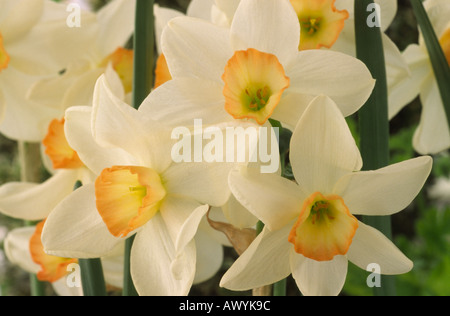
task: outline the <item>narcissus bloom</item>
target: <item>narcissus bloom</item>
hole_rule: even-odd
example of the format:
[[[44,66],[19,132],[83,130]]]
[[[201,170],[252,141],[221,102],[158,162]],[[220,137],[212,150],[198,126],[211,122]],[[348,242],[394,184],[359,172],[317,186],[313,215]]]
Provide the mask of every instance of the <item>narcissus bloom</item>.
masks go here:
[[[94,40],[92,35],[95,30],[95,15],[88,12],[81,12],[83,28],[69,28],[67,24],[67,13],[65,4],[59,4],[49,0],[0,0],[0,102],[1,114],[5,118],[0,125],[0,132],[11,139],[29,141],[39,141],[42,135],[36,128],[43,121],[48,122],[48,117],[52,111],[26,99],[26,95],[32,84],[46,76],[55,74],[65,68],[67,64],[82,53],[87,45]]]
[[[358,148],[341,113],[332,100],[325,96],[319,96],[309,106],[300,120],[291,139],[290,158],[296,183],[273,174],[262,174],[250,168],[232,171],[229,178],[230,187],[235,197],[266,225],[263,231],[225,274],[220,285],[233,290],[245,290],[274,283],[292,274],[301,292],[306,295],[338,295],[343,286],[346,278],[348,260],[365,270],[370,263],[378,263],[382,274],[397,274],[409,272],[413,265],[383,234],[359,221],[354,215],[390,215],[405,209],[421,189],[431,170],[433,160],[429,157],[420,157],[373,171],[361,171],[362,161]]]
[[[5,254],[10,262],[17,265],[26,271],[37,275],[38,279],[42,281],[50,282],[58,295],[65,296],[69,296],[82,295],[81,279],[79,274],[70,275],[78,268],[80,267],[72,265],[77,263],[78,259],[55,257],[45,253],[41,240],[41,236],[44,220],[35,226],[31,226],[15,229],[9,232],[5,239],[4,244]],[[102,258],[105,279],[108,284],[119,288],[122,287],[123,273],[123,249],[118,249],[118,256]]]
[[[145,295],[186,295],[194,281],[202,281],[214,275],[222,264],[222,245],[206,235],[202,229],[197,230],[210,205],[221,206],[228,200],[230,193],[227,184],[227,176],[231,167],[226,164],[190,163],[173,163],[171,153],[174,142],[171,138],[171,129],[152,119],[142,111],[134,109],[113,95],[111,86],[103,75],[98,81],[95,91],[93,107],[77,107],[69,109],[66,114],[66,132],[69,143],[77,152],[80,158],[96,175],[96,181],[75,191],[59,204],[46,220],[42,238],[46,252],[57,256],[82,258],[101,257],[110,252],[115,246],[131,236],[135,235],[131,256],[131,273],[139,293]],[[196,272],[196,265],[204,267]]]
[[[445,113],[444,108],[425,43],[420,33],[419,44],[410,44],[403,53],[403,55],[409,66],[411,71],[411,76],[397,76],[398,85],[394,92],[396,98],[390,103],[389,114],[391,119],[398,114],[401,109],[412,101],[419,95],[422,106],[422,112],[420,121],[413,138],[413,145],[415,150],[422,154],[436,154],[446,149],[450,148],[450,132]],[[424,2],[424,5],[448,62],[450,63],[450,5],[449,1],[429,0]]]
[[[224,28],[203,20],[186,17],[177,17],[169,22],[162,35],[162,49],[173,79],[156,89],[142,105],[147,110],[158,120],[163,120],[171,125],[191,126],[195,118],[201,118],[206,125],[241,120],[251,121],[262,126],[270,118],[278,120],[292,128],[296,125],[298,118],[312,99],[319,94],[326,94],[335,100],[345,115],[351,115],[366,101],[372,90],[374,82],[366,66],[355,58],[336,52],[317,50],[299,51],[300,25],[298,17],[289,0],[242,0],[234,15],[231,29]]]

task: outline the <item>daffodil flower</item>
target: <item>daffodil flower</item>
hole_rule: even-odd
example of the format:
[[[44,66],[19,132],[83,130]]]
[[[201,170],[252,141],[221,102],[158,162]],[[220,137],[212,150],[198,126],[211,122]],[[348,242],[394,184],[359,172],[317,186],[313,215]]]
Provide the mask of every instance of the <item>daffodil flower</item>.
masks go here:
[[[66,132],[69,143],[77,152],[80,158],[97,177],[94,183],[85,185],[71,194],[52,211],[45,224],[42,239],[46,252],[53,255],[78,258],[101,257],[109,253],[118,244],[135,234],[135,238],[131,252],[131,273],[138,293],[145,295],[187,295],[194,280],[201,281],[214,275],[221,266],[223,256],[221,244],[208,236],[202,229],[197,230],[210,206],[221,206],[228,200],[230,193],[227,183],[227,177],[231,166],[224,164],[192,163],[173,163],[171,153],[174,142],[171,138],[171,129],[152,119],[145,112],[134,109],[113,95],[109,84],[103,75],[98,81],[95,91],[93,107],[77,107],[69,109],[66,114]],[[203,267],[196,276],[196,265]]]
[[[234,121],[249,120],[260,125],[265,124],[270,117],[294,128],[301,114],[312,99],[319,94],[326,94],[335,100],[345,115],[353,114],[368,98],[374,85],[374,81],[365,65],[354,58],[341,53],[319,50],[299,51],[300,28],[299,19],[288,0],[242,0],[235,12],[230,30],[202,20],[186,17],[178,17],[171,20],[162,35],[162,49],[173,79],[156,89],[142,105],[147,110],[157,119],[166,121],[170,125],[190,126],[195,118],[201,118],[206,125]]]
[[[411,70],[411,76],[399,76],[395,79],[399,82],[394,92],[395,96],[394,102],[390,102],[389,115],[391,119],[398,114],[402,108],[411,102],[419,95],[422,106],[422,112],[419,124],[414,134],[413,141],[413,147],[418,153],[425,154],[436,154],[450,148],[450,133],[444,108],[425,43],[420,33],[419,44],[410,44],[403,53],[403,55]],[[427,12],[448,62],[450,63],[450,3],[447,1],[430,0],[424,2],[424,6]]]
[[[79,272],[79,266],[75,266],[72,270],[73,264],[77,264],[78,259],[64,258],[48,255],[44,252],[41,240],[41,236],[44,220],[35,226],[29,226],[15,229],[9,232],[4,241],[5,254],[10,262],[17,265],[27,272],[35,274],[40,281],[51,283],[56,293],[61,296],[81,296],[83,294]],[[122,282],[123,278],[123,249],[117,249],[117,255],[110,257],[102,258],[106,284],[119,288],[123,286]],[[71,276],[75,271],[76,275]]]
[[[390,240],[377,230],[359,221],[355,215],[392,215],[408,206],[421,189],[431,170],[433,160],[429,157],[420,157],[372,171],[361,171],[362,161],[358,148],[340,111],[332,100],[325,96],[319,96],[309,106],[300,120],[293,134],[290,149],[290,157],[296,182],[271,174],[262,174],[250,168],[232,171],[229,178],[231,190],[239,201],[264,222],[265,228],[226,273],[221,281],[221,286],[234,290],[245,290],[274,283],[292,274],[301,292],[306,295],[336,295],[340,293],[346,279],[348,260],[365,270],[370,263],[378,264],[382,275],[407,273],[414,265]]]
[[[126,94],[130,94],[132,89],[133,59],[133,51],[123,47],[132,35],[134,28],[135,0],[114,0],[101,8],[95,15],[95,29],[92,36],[92,41],[84,46],[84,51],[64,66],[64,71],[61,75],[55,72],[52,76],[38,81],[31,88],[27,96],[31,100],[40,105],[59,113],[58,117],[63,116],[66,109],[71,106],[78,105],[88,105],[92,103],[93,91],[97,80],[106,70],[109,64],[120,77]]]
[[[53,116],[52,110],[35,103],[26,98],[27,91],[37,81],[46,76],[55,74],[65,68],[67,64],[82,53],[87,45],[93,40],[92,34],[95,27],[94,23],[95,17],[92,13],[81,11],[82,28],[70,28],[67,24],[68,13],[64,4],[59,4],[49,0],[0,0],[0,107],[4,118],[0,126],[0,132],[9,138],[16,140],[32,141],[39,141],[42,136],[42,131],[38,128],[42,121],[49,122],[48,117]]]

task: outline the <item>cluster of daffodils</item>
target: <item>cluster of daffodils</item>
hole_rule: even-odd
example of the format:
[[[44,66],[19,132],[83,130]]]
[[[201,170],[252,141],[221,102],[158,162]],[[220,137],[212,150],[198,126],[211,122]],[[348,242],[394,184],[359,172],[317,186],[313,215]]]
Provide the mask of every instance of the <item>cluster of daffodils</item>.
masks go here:
[[[405,209],[421,190],[432,168],[432,159],[427,155],[371,171],[362,171],[363,161],[345,118],[357,112],[371,96],[375,82],[366,66],[355,58],[353,0],[192,0],[186,14],[154,5],[158,59],[155,74],[155,86],[137,110],[129,105],[133,84],[133,51],[125,47],[134,30],[135,0],[112,0],[96,13],[81,11],[81,28],[68,28],[66,5],[47,0],[0,0],[0,133],[16,141],[42,143],[42,160],[51,176],[43,183],[13,182],[0,186],[0,213],[40,224],[11,231],[4,242],[8,258],[44,281],[52,282],[59,294],[82,294],[80,287],[69,287],[65,278],[69,267],[80,259],[101,258],[107,284],[122,288],[125,240],[133,238],[129,272],[139,295],[188,295],[193,285],[214,277],[223,266],[223,248],[234,246],[240,256],[223,275],[219,285],[236,292],[271,285],[291,275],[304,295],[338,295],[344,287],[349,260],[364,270],[371,263],[379,264],[382,274],[399,274],[409,272],[414,265],[384,234],[360,221],[357,215],[390,215]],[[450,133],[437,103],[436,87],[423,45],[410,47],[403,55],[385,34],[383,38],[393,115],[419,92],[410,88],[412,83],[424,97],[424,114],[414,141],[423,155],[450,145]],[[448,21],[450,6],[444,1],[428,1],[448,60],[450,39]],[[277,122],[291,132],[288,160],[295,180],[284,177],[278,143],[273,144]],[[386,30],[396,14],[396,1],[377,1],[381,9],[381,31]],[[438,148],[427,148],[428,126],[442,131]],[[275,168],[268,168],[261,147],[277,159]],[[258,221],[265,226],[258,235],[252,233]]]

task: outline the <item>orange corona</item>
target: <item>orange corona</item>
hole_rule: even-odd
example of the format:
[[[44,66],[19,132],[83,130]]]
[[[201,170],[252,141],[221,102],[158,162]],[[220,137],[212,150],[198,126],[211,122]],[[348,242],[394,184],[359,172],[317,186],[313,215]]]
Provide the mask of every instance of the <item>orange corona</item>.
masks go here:
[[[54,256],[49,255],[44,252],[44,248],[41,241],[41,237],[42,231],[45,221],[43,221],[36,225],[36,229],[30,240],[29,247],[30,252],[32,259],[36,264],[40,265],[41,269],[37,274],[37,278],[41,281],[54,282],[64,277],[67,273],[67,266],[73,263],[77,263],[77,259],[65,258]]]
[[[314,49],[318,49],[323,47],[330,48],[336,41],[344,27],[345,21],[350,16],[346,10],[337,10],[335,7],[335,0],[290,0],[290,1],[296,12],[298,17],[301,29],[299,50]]]
[[[76,151],[71,148],[66,139],[64,129],[65,119],[59,120],[55,119],[50,123],[47,134],[43,141],[43,145],[46,147],[45,152],[50,158],[52,162],[55,169],[75,169],[80,168],[84,166],[83,162],[80,159]]]
[[[143,167],[125,166],[113,166],[115,167],[105,169],[97,179],[95,183],[95,192],[97,209],[111,234],[117,237],[126,237],[129,233],[142,226],[154,216],[159,211],[160,203],[166,194],[159,175],[152,169]]]
[[[348,251],[358,227],[358,221],[349,211],[342,198],[336,195],[324,196],[320,192],[316,192],[309,197],[304,203],[300,214],[289,235],[288,239],[294,246],[296,252],[316,261],[330,261],[337,255],[345,255]]]
[[[290,80],[286,75],[283,67],[276,56],[271,54],[261,52],[255,49],[249,49],[245,51],[237,51],[227,64],[222,79],[225,84],[223,92],[225,99],[225,110],[236,119],[254,119],[258,124],[262,125],[268,120],[279,103],[283,92],[290,86]]]

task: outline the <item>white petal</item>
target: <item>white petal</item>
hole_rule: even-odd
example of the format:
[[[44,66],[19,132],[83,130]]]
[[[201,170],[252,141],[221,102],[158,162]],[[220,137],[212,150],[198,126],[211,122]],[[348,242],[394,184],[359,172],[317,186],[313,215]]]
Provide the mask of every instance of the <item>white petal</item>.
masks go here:
[[[101,145],[107,147],[115,147],[122,148],[139,160],[139,165],[143,165],[152,168],[159,173],[163,172],[172,162],[171,153],[173,143],[170,138],[170,130],[161,125],[160,123],[149,118],[143,113],[136,110],[115,96],[105,76],[102,76],[98,81],[95,89],[92,122],[92,129],[95,140]]]
[[[316,96],[311,95],[294,93],[289,93],[282,97],[279,106],[276,107],[271,117],[272,118],[281,122],[284,127],[289,129],[293,131],[297,125],[300,118],[310,103]]]
[[[207,234],[200,229],[195,236],[195,242],[197,251],[196,272],[194,280],[194,285],[205,281],[215,276],[222,266],[224,257],[223,247],[220,243],[213,239]]]
[[[278,230],[300,214],[305,195],[301,193],[301,188],[293,182],[274,174],[262,174],[252,168],[236,170],[230,172],[229,180],[230,188],[236,199],[254,215],[258,218],[271,230]]]
[[[109,232],[106,226],[96,208],[95,195],[95,184],[88,184],[75,191],[65,199],[55,208],[47,219],[42,234],[42,240],[46,253],[61,257],[72,258],[97,258],[107,255],[113,251],[115,247],[124,240],[116,238]]]
[[[195,211],[199,209],[202,205],[198,202],[190,198],[174,195],[168,194],[165,198],[160,208],[160,213],[165,223],[168,232],[171,238],[174,245],[178,239],[178,237],[182,228]]]
[[[67,286],[67,279],[68,278],[64,277],[52,283],[52,286],[58,296],[64,296],[62,297],[69,296],[83,296],[83,290],[81,286],[79,287],[71,287]]]
[[[342,196],[347,206],[352,214],[363,215],[390,215],[405,209],[419,193],[423,186],[431,171],[432,165],[432,158],[426,156],[408,160],[373,171],[366,171],[349,174],[340,179],[333,191],[338,195]]]
[[[211,11],[215,1],[213,0],[192,0],[188,6],[187,11],[187,16],[199,18],[207,21],[211,21]]]
[[[236,11],[241,1],[242,0],[215,0],[216,6],[217,4],[218,9],[224,13],[228,21],[228,22],[230,26],[233,19]]]
[[[387,30],[390,25],[393,21],[397,13],[397,1],[391,1],[375,0],[375,4],[376,2],[380,7],[381,13],[380,11],[381,19],[381,31],[383,32]]]
[[[66,111],[65,122],[65,133],[69,144],[78,154],[80,158],[88,168],[98,175],[102,172],[103,169],[116,165],[132,165],[136,163],[136,160],[130,154],[119,148],[105,148],[96,143],[92,134],[90,121],[91,119],[92,107],[73,107]]]
[[[115,0],[106,5],[97,13],[97,17],[99,26],[99,31],[97,43],[103,57],[106,57],[119,47],[124,46],[134,32],[135,22],[136,0]]]
[[[195,209],[182,226],[177,237],[175,244],[175,249],[177,253],[183,253],[184,249],[194,238],[197,232],[200,222],[209,209],[209,205],[202,205]]]
[[[124,257],[123,255],[124,251],[124,247],[117,247],[120,251],[121,255],[113,255],[101,258],[102,263],[102,267],[104,272],[105,282],[108,284],[118,288],[123,288],[123,283],[124,279],[123,275],[124,271]]]
[[[354,237],[351,245],[347,254],[348,259],[353,263],[365,270],[367,269],[368,265],[374,263],[379,265],[381,274],[388,275],[402,274],[410,271],[413,267],[413,263],[385,236],[377,230],[369,226],[359,222],[359,226]]]
[[[180,12],[176,10],[168,8],[161,7],[157,4],[154,5],[155,27],[155,34],[156,46],[158,54],[159,56],[162,52],[161,47],[161,38],[163,30],[167,25],[170,20],[174,18],[179,16],[183,16],[184,15]]]
[[[231,164],[221,163],[191,162],[193,163],[181,163],[173,164],[166,170],[162,176],[167,191],[171,194],[192,198],[204,204],[209,204],[215,206],[220,206],[226,203],[230,195],[228,187],[228,175],[232,166]]]
[[[232,194],[227,202],[227,203],[223,205],[221,209],[227,220],[234,226],[241,229],[245,228],[254,227],[258,220],[252,213],[250,213]]]
[[[3,214],[16,218],[27,220],[40,220],[44,219],[48,216],[55,206],[72,192],[77,179],[78,174],[76,170],[61,170],[46,181],[40,184],[24,183],[8,183],[0,187],[0,209]]]
[[[31,255],[29,248],[30,240],[35,231],[36,227],[34,226],[29,226],[15,229],[8,233],[4,241],[4,247],[5,253],[8,259],[11,263],[16,264],[20,267],[26,271],[30,273],[36,273],[42,268],[32,260]]]
[[[419,45],[412,44],[407,47],[403,54],[403,56],[409,67],[410,73],[409,77],[404,72],[397,74],[394,78],[390,78],[389,84],[389,118],[393,117],[406,105],[413,101],[418,95],[425,80],[430,74],[432,70],[427,53]]]
[[[17,1],[5,0],[0,5],[0,27],[5,42],[12,41],[19,38],[25,34],[38,22],[42,15],[44,7],[44,0],[23,0]]]
[[[292,274],[302,294],[306,296],[337,296],[341,291],[344,285],[347,273],[348,263],[346,256],[336,256],[330,261],[319,262],[305,257],[292,251],[291,253],[290,260]]]
[[[231,28],[231,40],[233,51],[244,50],[250,48],[254,48],[260,51],[275,55],[279,60],[281,64],[285,66],[291,62],[298,53],[298,49],[300,38],[300,28],[298,18],[288,0],[250,0],[248,1],[242,1],[236,11]]]
[[[413,139],[413,146],[416,151],[421,154],[436,154],[449,148],[450,146],[450,134],[449,127],[437,83],[433,75],[430,74],[423,86],[421,92],[420,97],[422,104],[422,112],[418,128],[416,130]]]
[[[289,256],[292,245],[287,240],[291,227],[288,225],[281,229],[272,232],[265,228],[257,237],[248,248],[234,263],[225,274],[220,282],[220,286],[232,290],[243,291],[275,283],[287,277],[290,273],[289,260]]]
[[[8,53],[15,58],[11,58],[11,65],[24,72],[35,75],[44,75],[57,73],[63,69],[74,60],[86,53],[86,48],[90,49],[96,41],[97,33],[97,26],[95,14],[87,11],[81,11],[81,22],[82,27],[68,27],[67,23],[68,13],[66,10],[67,5],[61,3],[59,4],[49,1],[44,1],[45,5],[50,7],[51,14],[47,14],[48,18],[35,25],[20,41],[15,41],[8,46]]]
[[[193,281],[195,273],[195,245],[192,240],[185,249],[183,255],[179,255],[176,267],[172,264],[177,255],[174,245],[164,222],[158,214],[150,220],[136,236],[133,245],[131,253],[131,273],[136,289],[140,295],[151,296],[178,296],[187,295],[189,291]]]
[[[287,75],[291,80],[290,90],[301,94],[314,95],[326,95],[336,102],[344,116],[350,115],[356,112],[367,100],[372,92],[375,82],[365,64],[353,57],[337,52],[322,50],[306,50],[299,53],[295,61],[290,67],[286,69]]]
[[[145,99],[138,111],[148,114],[154,119],[159,121],[163,121],[167,124],[174,127],[183,126],[190,126],[194,124],[194,119],[202,119],[203,124],[214,124],[234,120],[232,116],[225,111],[225,100],[222,92],[223,88],[223,84],[213,81],[196,78],[175,78],[158,87]]]
[[[229,30],[216,26],[211,23],[193,18],[183,17],[179,17],[170,21],[163,32],[162,39],[162,50],[165,56],[171,74],[173,78],[180,77],[197,77],[215,81],[220,83],[223,72],[228,61],[233,55],[229,42]]]
[[[311,194],[318,191],[324,194],[331,194],[333,187],[339,178],[348,173],[361,169],[362,165],[362,161],[359,150],[344,118],[334,102],[329,98],[325,96],[319,96],[310,104],[300,120],[291,138],[290,155],[293,172],[297,181],[307,194]]]
[[[11,66],[3,71],[0,77],[0,88],[2,91],[3,99],[5,106],[4,119],[0,125],[0,132],[10,139],[17,140],[21,140],[31,142],[40,142],[45,136],[48,126],[52,119],[63,117],[63,111],[58,109],[50,108],[45,107],[25,99],[26,93],[31,86],[40,77],[32,77],[18,71]]]

